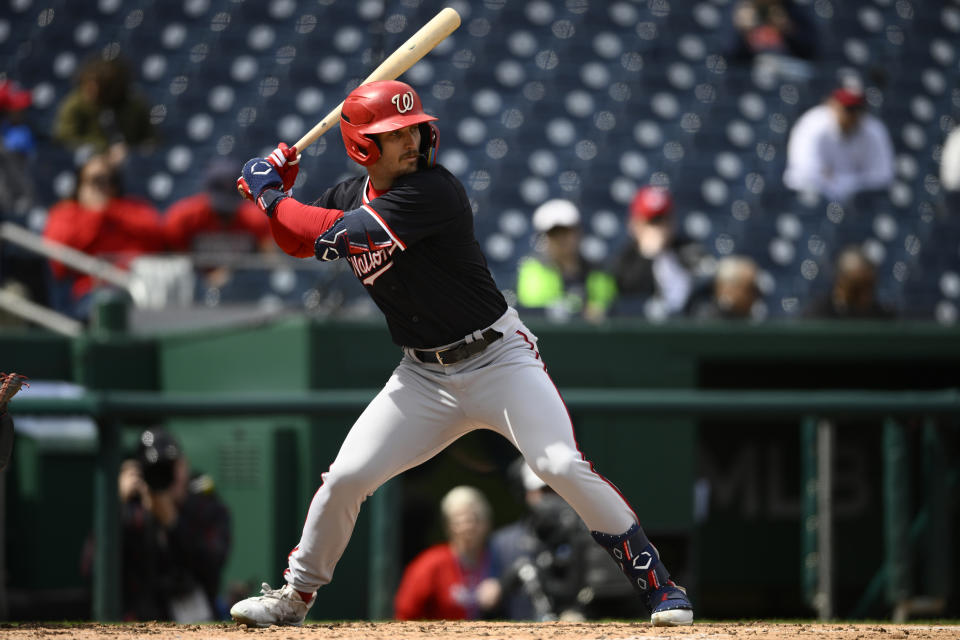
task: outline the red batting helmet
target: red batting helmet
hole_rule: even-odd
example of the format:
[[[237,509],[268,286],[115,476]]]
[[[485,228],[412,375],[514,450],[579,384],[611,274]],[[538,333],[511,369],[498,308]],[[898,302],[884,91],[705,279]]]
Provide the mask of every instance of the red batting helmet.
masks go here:
[[[349,94],[345,100],[341,113],[340,128],[348,156],[361,165],[367,166],[376,162],[380,156],[380,149],[375,138],[371,134],[385,133],[416,124],[421,125],[421,153],[427,155],[428,162],[433,160],[429,151],[436,149],[436,127],[425,123],[436,120],[434,116],[424,113],[420,98],[411,86],[403,82],[392,80],[371,82],[358,87]]]

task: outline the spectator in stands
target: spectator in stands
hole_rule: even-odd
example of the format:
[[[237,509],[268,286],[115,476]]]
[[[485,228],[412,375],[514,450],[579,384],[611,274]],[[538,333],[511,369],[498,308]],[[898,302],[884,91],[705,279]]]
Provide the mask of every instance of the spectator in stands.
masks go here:
[[[758,281],[759,272],[756,264],[749,256],[725,256],[718,261],[713,285],[712,298],[692,305],[691,316],[700,319],[759,319],[762,315],[761,297]]]
[[[487,541],[492,518],[490,505],[482,493],[473,487],[458,486],[448,492],[441,501],[441,511],[449,541],[429,548],[414,558],[406,568],[395,596],[395,617],[401,620],[424,619],[445,619],[449,620],[478,619],[489,615],[499,599],[499,584],[493,576]]]
[[[136,456],[123,462],[118,480],[118,489],[122,512],[122,604],[124,620],[171,620],[184,623],[223,619],[225,607],[219,598],[220,582],[231,544],[230,513],[214,491],[213,480],[207,475],[192,474],[179,442],[163,429],[150,427],[141,434]]]
[[[126,62],[120,58],[105,59],[99,55],[88,60],[79,70],[75,78],[75,88],[59,104],[54,123],[53,137],[68,148],[91,147],[95,153],[109,153],[112,162],[118,165],[127,155],[129,148],[149,145],[154,141],[155,133],[151,120],[148,103],[134,88]]]
[[[784,185],[793,190],[818,193],[831,200],[845,202],[859,192],[886,189],[894,178],[894,153],[889,133],[883,122],[866,111],[865,97],[858,89],[842,87],[834,90],[823,104],[813,107],[800,117],[790,132],[787,150],[787,165],[784,175]]]
[[[528,310],[541,311],[550,319],[563,320],[578,316],[591,320],[602,319],[616,296],[616,285],[611,275],[585,259],[580,250],[581,230],[581,217],[577,206],[568,200],[552,199],[540,205],[533,214],[533,226],[538,238],[535,251],[520,261],[517,277],[517,301],[519,306]]]
[[[120,268],[125,268],[131,259],[141,254],[162,251],[165,247],[163,228],[158,211],[146,201],[124,194],[120,176],[106,155],[93,155],[77,172],[75,191],[71,198],[59,202],[50,209],[44,233],[46,238],[108,261]],[[58,306],[78,318],[86,318],[89,311],[90,294],[99,286],[104,286],[92,276],[75,272],[60,262],[52,261],[51,266],[57,286],[70,289]]]
[[[0,221],[27,227],[28,216],[35,202],[37,190],[34,177],[37,173],[33,165],[36,145],[33,133],[24,116],[32,102],[31,92],[19,88],[16,84],[8,80],[0,80]],[[4,244],[0,249],[0,288],[34,301],[45,301],[49,298],[46,260],[13,244]]]
[[[618,616],[633,617],[641,614],[632,586],[623,580],[618,567],[593,541],[589,531],[570,506],[536,475],[520,457],[510,468],[508,474],[526,509],[526,513],[518,520],[493,532],[490,545],[494,574],[499,578],[501,595],[497,616],[514,620],[580,619]],[[582,597],[588,591],[593,598]]]
[[[28,164],[35,149],[35,141],[31,128],[23,121],[23,113],[30,105],[32,100],[30,92],[20,89],[12,82],[0,79],[0,219],[11,219],[25,216],[33,202],[35,190],[32,177],[28,169]]]
[[[171,204],[164,217],[168,248],[173,251],[222,252],[249,252],[268,248],[273,245],[268,220],[254,204],[240,196],[236,188],[236,162],[225,158],[215,160],[207,167],[202,192],[187,196]]]
[[[262,251],[271,253],[276,245],[272,239],[268,220],[256,205],[240,196],[236,188],[236,162],[226,158],[212,161],[205,172],[203,190],[177,201],[168,208],[164,217],[167,245],[171,251],[186,252],[209,256],[218,254],[225,257],[232,255]],[[229,266],[217,266],[205,271],[207,286],[218,286],[230,279],[231,273]]]
[[[32,130],[24,119],[25,111],[32,103],[32,95],[29,91],[22,89],[13,82],[8,80],[0,80],[0,136],[2,136],[2,148],[25,157],[29,157],[33,155],[36,149],[36,141]]]
[[[702,248],[693,243],[681,243],[676,234],[672,198],[667,188],[644,186],[638,189],[629,207],[629,219],[627,224],[630,240],[613,262],[612,271],[616,281],[618,299],[615,306],[619,313],[635,312],[642,304],[648,316],[667,317],[683,314],[692,291],[694,280],[692,273],[696,263],[703,255]]]
[[[833,319],[890,319],[895,315],[876,300],[876,269],[864,252],[857,245],[842,249],[835,262],[834,280],[830,292],[825,296],[815,301],[806,312],[807,317]]]
[[[792,0],[739,0],[731,8],[731,27],[725,52],[728,59],[735,63],[741,61],[755,61],[762,57],[774,64],[783,64],[784,70],[809,68],[800,62],[814,59],[817,54],[817,34],[816,25],[807,11]]]

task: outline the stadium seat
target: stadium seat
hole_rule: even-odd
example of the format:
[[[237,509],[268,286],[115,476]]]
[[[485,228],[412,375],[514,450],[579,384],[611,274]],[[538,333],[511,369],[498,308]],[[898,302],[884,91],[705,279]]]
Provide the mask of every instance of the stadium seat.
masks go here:
[[[507,280],[516,262],[529,248],[529,231],[517,223],[543,198],[566,195],[580,201],[589,228],[587,246],[598,255],[611,255],[613,239],[593,229],[595,211],[622,215],[631,190],[646,183],[670,184],[681,219],[718,255],[738,251],[755,257],[770,277],[770,316],[798,314],[797,300],[822,286],[824,258],[846,243],[866,244],[882,257],[882,291],[910,314],[955,322],[958,302],[949,273],[960,242],[957,219],[939,215],[938,157],[933,151],[959,119],[960,6],[933,1],[806,4],[820,34],[821,56],[810,79],[786,80],[757,66],[726,60],[722,50],[730,3],[559,3],[531,0],[521,2],[459,3],[465,17],[459,30],[403,77],[419,88],[426,107],[441,118],[441,159],[462,179],[477,210],[476,227],[499,280]],[[73,73],[88,53],[117,49],[130,61],[138,86],[165,115],[160,121],[162,150],[136,158],[129,184],[164,205],[196,188],[189,176],[210,153],[254,154],[306,130],[391,51],[439,9],[440,2],[158,2],[90,3],[68,21],[65,1],[49,3],[54,13],[41,15],[16,3],[0,19],[0,54],[9,77],[35,89],[31,120],[39,132],[49,131],[59,100],[70,90]],[[891,128],[898,157],[897,185],[877,200],[865,196],[845,207],[807,200],[782,188],[787,140],[794,121],[834,86],[840,72],[858,74],[874,92],[875,111]],[[303,166],[306,173],[329,180],[349,170],[334,133],[311,148]],[[38,152],[54,167],[39,178],[42,198],[68,182],[74,160],[41,133]],[[290,279],[256,284],[286,304],[323,287],[301,286],[301,273]],[[309,48],[320,36],[330,43],[319,56]]]

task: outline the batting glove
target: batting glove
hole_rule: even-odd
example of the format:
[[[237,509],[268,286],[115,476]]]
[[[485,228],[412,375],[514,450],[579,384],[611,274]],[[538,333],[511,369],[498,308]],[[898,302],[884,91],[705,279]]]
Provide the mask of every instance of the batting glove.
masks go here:
[[[283,186],[283,180],[273,164],[263,157],[249,159],[244,165],[241,176],[237,181],[237,188],[242,196],[252,201],[265,211],[267,207],[262,200],[263,193],[268,189],[281,190]]]
[[[283,191],[290,195],[299,171],[300,154],[295,147],[288,147],[285,142],[280,142],[277,147],[267,158],[270,163],[275,167],[280,175],[283,182]]]

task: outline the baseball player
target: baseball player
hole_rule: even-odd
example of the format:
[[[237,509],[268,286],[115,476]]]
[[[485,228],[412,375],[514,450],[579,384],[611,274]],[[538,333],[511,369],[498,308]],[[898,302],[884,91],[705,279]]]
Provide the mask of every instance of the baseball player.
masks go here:
[[[535,337],[498,291],[474,234],[472,210],[463,186],[448,170],[435,162],[439,132],[415,91],[402,81],[380,81],[359,86],[345,100],[339,125],[348,156],[365,168],[367,175],[337,183],[311,205],[298,202],[289,194],[298,170],[297,150],[282,143],[266,158],[253,158],[244,165],[237,187],[267,214],[276,243],[288,254],[328,261],[345,259],[385,316],[393,341],[402,349],[402,358],[387,383],[356,420],[311,502],[299,543],[289,555],[283,588],[262,587],[262,594],[234,604],[230,615],[239,623],[260,627],[302,624],[320,586],[327,584],[351,536],[362,501],[388,479],[431,458],[464,434],[479,428],[494,430],[515,445],[532,469],[576,510],[596,539],[613,557],[650,608],[652,624],[666,626],[691,624],[694,612],[683,588],[675,585],[627,501],[613,485],[597,473],[578,449],[569,413],[541,358]]]

